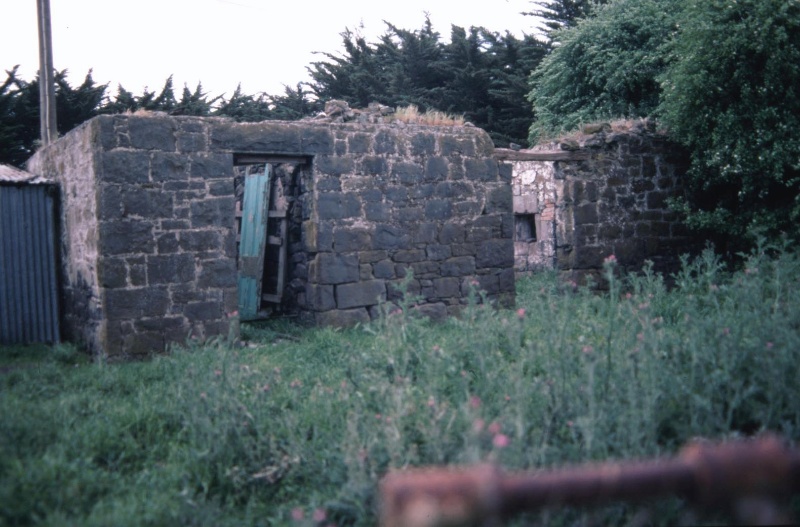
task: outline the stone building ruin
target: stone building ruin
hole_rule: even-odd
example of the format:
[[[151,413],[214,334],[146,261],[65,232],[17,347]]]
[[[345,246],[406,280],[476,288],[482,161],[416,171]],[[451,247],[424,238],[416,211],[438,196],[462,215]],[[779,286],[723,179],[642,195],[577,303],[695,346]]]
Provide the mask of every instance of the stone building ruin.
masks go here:
[[[436,320],[459,313],[473,287],[481,288],[493,304],[513,305],[515,276],[552,268],[575,282],[599,281],[604,259],[613,254],[622,270],[639,271],[648,259],[659,272],[676,271],[680,255],[696,245],[666,202],[680,193],[687,162],[684,152],[643,122],[624,128],[599,125],[576,136],[528,150],[495,149],[487,133],[472,126],[431,126],[388,121],[388,109],[377,105],[365,112],[337,106],[323,119],[295,122],[237,123],[228,119],[131,114],[95,117],[35,154],[28,162],[28,170],[60,184],[63,331],[65,339],[82,343],[98,356],[126,357],[159,352],[188,338],[238,337],[238,321],[289,314],[313,324],[344,326],[367,322],[379,316],[380,304],[399,301],[401,285],[416,298],[416,309]]]
[[[435,319],[458,313],[472,286],[481,287],[493,302],[508,305],[514,302],[513,227],[510,166],[497,164],[489,135],[475,127],[446,127],[374,122],[285,122],[237,123],[226,119],[128,114],[96,117],[36,153],[27,164],[29,172],[54,178],[61,186],[64,329],[67,339],[83,343],[96,354],[123,357],[156,352],[191,338],[225,337],[237,331],[237,311],[244,319],[289,312],[316,324],[348,325],[376,318],[380,302],[398,300],[397,285],[413,272],[406,288],[421,299],[418,309]]]
[[[697,249],[698,244],[674,211],[668,208],[668,199],[682,194],[682,177],[688,168],[688,157],[685,151],[656,130],[651,121],[633,123],[601,124],[584,127],[583,133],[554,143],[540,145],[530,150],[517,151],[498,149],[495,155],[499,162],[512,165],[513,210],[515,221],[515,268],[518,275],[554,268],[566,279],[585,284],[587,278],[600,285],[604,259],[613,255],[622,271],[638,272],[650,260],[656,272],[670,273],[679,269],[680,255]]]

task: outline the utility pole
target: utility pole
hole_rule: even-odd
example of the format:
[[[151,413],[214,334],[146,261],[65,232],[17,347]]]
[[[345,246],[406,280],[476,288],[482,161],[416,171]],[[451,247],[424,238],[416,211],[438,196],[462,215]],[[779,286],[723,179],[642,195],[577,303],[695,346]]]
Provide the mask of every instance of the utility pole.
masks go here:
[[[40,125],[41,141],[44,146],[55,140],[57,135],[54,77],[50,15],[50,5],[49,0],[37,0],[38,19],[39,57]]]

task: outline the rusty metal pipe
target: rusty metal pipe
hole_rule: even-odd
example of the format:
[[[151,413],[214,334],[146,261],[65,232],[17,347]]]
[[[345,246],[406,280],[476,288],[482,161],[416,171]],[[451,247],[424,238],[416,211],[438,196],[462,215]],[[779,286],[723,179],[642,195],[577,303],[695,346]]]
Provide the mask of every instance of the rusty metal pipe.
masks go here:
[[[782,497],[800,489],[800,452],[788,448],[776,436],[764,436],[759,439],[716,444],[694,442],[688,445],[674,459],[626,463],[593,464],[549,471],[506,475],[497,467],[489,465],[458,469],[417,469],[389,473],[381,483],[381,524],[385,527],[427,527],[497,522],[508,516],[549,506],[589,505],[618,500],[635,501],[669,495],[680,495],[700,505],[710,506],[733,505],[737,502],[759,504],[758,510],[767,510],[762,501]],[[784,518],[778,512],[765,516],[748,516],[750,521],[776,522]]]

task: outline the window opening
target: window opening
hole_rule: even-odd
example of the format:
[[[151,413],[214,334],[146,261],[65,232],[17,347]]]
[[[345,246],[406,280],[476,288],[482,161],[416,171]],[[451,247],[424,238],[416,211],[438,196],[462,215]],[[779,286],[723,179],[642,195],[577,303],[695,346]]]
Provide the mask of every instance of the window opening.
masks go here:
[[[517,241],[532,242],[538,240],[538,214],[528,213],[523,214],[515,214],[515,240]]]

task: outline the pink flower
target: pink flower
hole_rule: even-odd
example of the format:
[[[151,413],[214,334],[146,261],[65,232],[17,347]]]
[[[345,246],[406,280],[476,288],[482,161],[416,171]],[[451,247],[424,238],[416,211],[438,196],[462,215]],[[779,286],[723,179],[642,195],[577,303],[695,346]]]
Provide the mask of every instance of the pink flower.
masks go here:
[[[304,512],[302,508],[296,507],[297,508],[293,508],[291,512],[291,516],[294,521],[299,522],[303,520],[305,516],[304,517]]]
[[[489,425],[488,431],[493,435],[498,435],[501,431],[501,426],[496,420]]]
[[[574,425],[573,421],[569,420],[571,421],[567,421],[567,423],[566,423],[569,428],[572,428]]]
[[[524,319],[526,312],[527,311],[523,308],[519,308],[516,313],[518,318],[520,319]]]
[[[504,434],[498,434],[494,436],[492,442],[493,446],[497,448],[504,448],[508,446],[510,442],[509,437]]]
[[[481,399],[478,397],[474,395],[470,397],[469,402],[469,406],[473,409],[478,409],[481,405]]]
[[[505,396],[505,401],[507,401],[507,402],[511,400],[510,396],[507,393]]]
[[[326,514],[325,510],[321,508],[317,508],[314,512],[312,517],[315,522],[321,522],[325,521],[327,517]]]
[[[435,405],[435,398],[432,396],[430,396],[427,401],[427,406],[433,408]]]
[[[587,345],[582,348],[582,353],[586,354],[587,355],[591,354],[593,351],[593,347],[589,345]]]
[[[218,369],[215,369],[214,371],[214,375],[218,377],[222,375],[222,370]]]
[[[612,264],[616,264],[617,262],[617,260],[614,254],[612,254],[610,255],[604,259],[604,264],[610,265]]]
[[[771,350],[774,346],[773,342],[770,341],[765,344],[766,349]]]
[[[483,419],[476,419],[472,424],[472,429],[475,434],[479,433],[483,430],[485,423]]]

